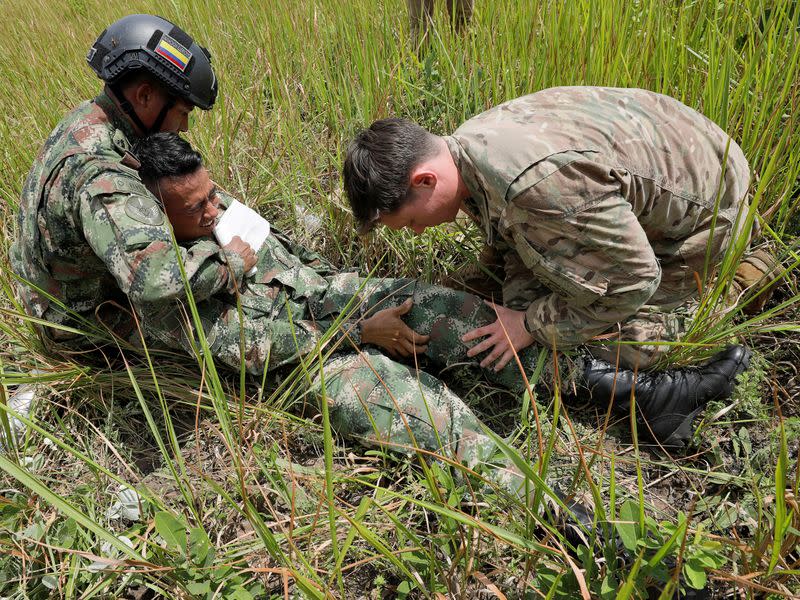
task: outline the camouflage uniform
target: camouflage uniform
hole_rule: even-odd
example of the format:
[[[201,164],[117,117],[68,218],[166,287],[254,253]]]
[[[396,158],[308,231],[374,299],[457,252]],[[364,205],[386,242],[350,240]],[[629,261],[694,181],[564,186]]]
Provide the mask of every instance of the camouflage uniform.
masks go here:
[[[493,469],[482,468],[485,475],[514,493],[521,482],[515,471],[492,459],[497,449],[470,408],[435,376],[392,359],[372,347],[361,347],[357,321],[382,309],[398,306],[411,297],[414,305],[403,320],[418,333],[431,336],[424,359],[436,373],[452,365],[478,362],[465,356],[468,347],[459,338],[471,329],[494,322],[496,314],[478,297],[411,279],[363,278],[352,272],[339,273],[318,255],[294,244],[275,228],[257,254],[257,275],[247,279],[238,298],[241,308],[241,319],[235,294],[218,294],[197,306],[212,355],[230,368],[239,369],[243,361],[248,372],[259,377],[265,369],[279,375],[303,360],[313,376],[310,392],[320,397],[323,380],[333,422],[338,433],[407,453],[414,446],[454,458],[473,469],[492,461]],[[143,310],[143,321],[148,337],[158,339],[162,344],[194,353],[196,334],[184,308],[164,314]],[[521,389],[523,379],[514,363],[498,373],[485,371],[489,381],[507,388]],[[533,371],[538,355],[530,348],[519,355],[526,372]],[[346,315],[337,326],[335,320],[342,314]],[[222,207],[230,200],[223,196]]]
[[[565,350],[604,334],[628,341],[676,340],[687,329],[699,284],[710,284],[704,267],[708,253],[711,267],[719,263],[732,238],[744,230],[750,167],[738,145],[713,122],[672,98],[643,90],[588,87],[552,88],[502,104],[467,121],[445,140],[471,196],[468,206],[484,226],[488,243],[507,251],[503,304],[526,312],[526,326],[539,344]],[[648,367],[665,354],[667,344],[631,344],[590,344],[591,352],[614,363],[619,348],[623,367]]]
[[[105,325],[124,338],[132,332],[133,324],[126,310],[129,298],[134,304],[163,303],[184,296],[184,286],[175,256],[167,221],[156,199],[145,188],[137,175],[138,161],[127,151],[135,134],[130,124],[107,95],[103,94],[66,115],[47,139],[24,184],[18,217],[19,233],[9,252],[13,270],[26,283],[18,286],[20,296],[30,315],[59,325],[84,329]],[[204,299],[235,284],[218,245],[205,239],[180,250],[196,298]],[[46,337],[83,346],[92,339],[57,328],[42,328]],[[233,256],[230,264],[233,274],[241,277],[244,265],[240,257]]]

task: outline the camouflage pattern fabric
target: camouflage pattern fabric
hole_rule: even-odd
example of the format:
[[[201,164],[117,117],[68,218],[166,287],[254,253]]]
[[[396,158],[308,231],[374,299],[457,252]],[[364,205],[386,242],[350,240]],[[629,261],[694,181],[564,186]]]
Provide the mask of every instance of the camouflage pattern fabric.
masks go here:
[[[259,377],[264,371],[296,366],[303,356],[307,365],[322,363],[322,373],[314,377],[308,392],[321,398],[321,380],[325,380],[325,396],[331,407],[334,426],[339,434],[404,453],[415,447],[457,460],[470,468],[478,468],[489,479],[511,493],[517,493],[522,481],[516,470],[496,456],[498,449],[485,433],[473,411],[439,379],[426,372],[387,357],[372,347],[361,348],[356,321],[377,311],[399,305],[411,297],[414,305],[403,320],[418,333],[431,336],[424,360],[434,374],[454,365],[479,363],[465,355],[468,348],[459,338],[472,329],[495,321],[494,311],[477,296],[409,279],[361,278],[355,273],[336,273],[321,257],[293,245],[276,230],[257,253],[257,273],[243,284],[239,297],[221,294],[197,304],[204,331],[215,359],[236,370],[243,360],[247,371]],[[197,333],[183,308],[163,314],[142,311],[146,335],[170,347],[195,353]],[[521,393],[524,379],[513,362],[500,372],[484,370],[487,381]],[[520,360],[528,376],[535,370],[539,351],[531,347],[520,353]],[[540,379],[547,384],[554,379],[552,370],[547,368]],[[347,317],[336,327],[335,322],[341,313]],[[325,336],[333,328],[334,336]],[[571,377],[562,373],[562,381]]]
[[[677,340],[691,318],[670,316],[678,306],[687,307],[697,297],[698,281],[705,287],[733,237],[742,233],[748,208],[749,166],[739,146],[713,122],[672,98],[643,90],[588,87],[551,88],[501,104],[467,121],[445,140],[472,197],[467,206],[482,221],[489,244],[502,244],[508,247],[503,302],[526,313],[526,326],[539,344],[564,350],[583,344],[598,336],[627,341],[651,341],[648,346],[591,343],[588,350],[602,358],[614,361],[619,350],[622,367],[649,367],[669,349],[656,342]],[[706,254],[712,268],[705,270]]]
[[[142,184],[137,174],[138,162],[128,151],[135,134],[130,124],[107,95],[102,94],[92,101],[84,103],[62,119],[44,144],[24,184],[18,217],[19,231],[10,251],[12,269],[23,280],[18,287],[23,304],[31,315],[57,324],[81,328],[81,318],[90,326],[107,327],[123,337],[134,328],[128,313],[112,305],[128,306],[128,298],[136,305],[165,303],[184,296],[184,286],[175,256],[168,222],[158,202]],[[209,240],[200,240],[180,250],[195,296],[204,299],[233,285],[229,267],[240,277],[243,269],[243,261],[236,255],[227,266],[219,245]],[[42,328],[49,338],[61,341],[71,340],[78,344],[88,341],[81,336],[54,328]]]
[[[470,408],[437,378],[393,360],[374,349],[368,348],[361,351],[338,354],[324,364],[323,373],[314,378],[311,391],[321,398],[322,380],[325,384],[325,400],[329,403],[332,426],[339,432],[367,444],[383,447],[399,453],[410,454],[421,448],[427,458],[440,457],[454,461],[479,474],[505,492],[515,496],[521,495],[524,480],[519,471],[502,456],[492,439],[485,434],[481,422]]]

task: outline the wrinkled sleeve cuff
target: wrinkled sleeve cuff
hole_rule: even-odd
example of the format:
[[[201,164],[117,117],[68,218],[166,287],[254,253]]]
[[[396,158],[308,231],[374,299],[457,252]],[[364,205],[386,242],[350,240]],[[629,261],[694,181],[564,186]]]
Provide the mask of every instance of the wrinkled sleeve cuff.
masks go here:
[[[532,319],[532,312],[533,304],[525,311],[524,324],[525,330],[532,336],[536,337],[536,333],[539,328],[539,323]]]
[[[244,259],[239,255],[233,252],[229,253],[222,250],[221,254],[229,269],[229,277],[231,277],[228,288],[233,291],[234,286],[243,281],[245,276],[244,269]]]

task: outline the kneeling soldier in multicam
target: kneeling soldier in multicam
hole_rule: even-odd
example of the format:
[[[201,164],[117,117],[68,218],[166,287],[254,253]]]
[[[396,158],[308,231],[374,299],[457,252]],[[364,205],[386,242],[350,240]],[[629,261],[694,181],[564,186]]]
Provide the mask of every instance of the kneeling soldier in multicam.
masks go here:
[[[480,340],[467,355],[485,354],[481,366],[504,367],[514,354],[535,345],[565,352],[583,345],[586,351],[577,353],[573,381],[562,380],[562,385],[628,413],[633,397],[643,428],[665,445],[683,446],[692,435],[692,419],[709,400],[729,397],[736,376],[747,368],[750,354],[741,346],[729,347],[699,369],[650,370],[687,329],[698,294],[697,276],[711,275],[736,236],[746,235],[749,168],[741,149],[716,124],[674,99],[644,90],[584,87],[552,88],[502,104],[467,121],[450,136],[440,137],[405,119],[382,119],[357,135],[348,150],[344,165],[345,188],[355,217],[364,233],[378,224],[420,233],[427,227],[454,220],[461,208],[484,228],[487,243],[505,257],[505,280],[496,323],[475,329],[462,338],[467,342]]]

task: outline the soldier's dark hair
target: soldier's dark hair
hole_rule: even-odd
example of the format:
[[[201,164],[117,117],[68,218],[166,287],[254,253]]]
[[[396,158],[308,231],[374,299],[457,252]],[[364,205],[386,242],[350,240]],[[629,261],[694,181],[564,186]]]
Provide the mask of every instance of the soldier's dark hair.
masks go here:
[[[195,151],[190,144],[176,133],[170,132],[161,132],[144,137],[134,145],[132,152],[141,164],[139,174],[143,182],[147,185],[156,183],[160,179],[170,177],[178,177],[194,173],[203,165],[202,157],[199,152]]]
[[[410,171],[418,164],[437,152],[436,137],[417,124],[401,118],[388,118],[375,121],[369,128],[359,131],[348,147],[343,166],[344,187],[354,216],[361,232],[368,231],[375,223],[379,214],[389,214],[399,209],[410,199]]]

